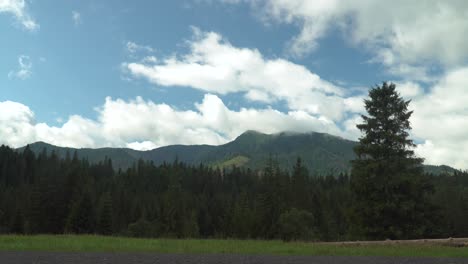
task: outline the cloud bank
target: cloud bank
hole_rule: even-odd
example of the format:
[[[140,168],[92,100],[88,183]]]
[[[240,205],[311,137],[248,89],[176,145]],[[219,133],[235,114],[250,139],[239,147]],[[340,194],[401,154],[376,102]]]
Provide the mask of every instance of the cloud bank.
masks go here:
[[[468,56],[468,48],[466,44],[468,33],[468,2],[463,0],[441,1],[433,0],[408,2],[404,0],[387,1],[359,0],[354,1],[324,0],[313,1],[305,0],[279,0],[227,1],[220,0],[227,4],[249,3],[255,9],[255,13],[264,21],[270,23],[281,23],[298,25],[299,33],[290,40],[287,48],[289,53],[295,56],[305,56],[320,46],[320,40],[332,32],[342,32],[343,40],[360,49],[367,49],[374,57],[372,61],[380,63],[386,66],[389,73],[412,80],[433,81],[430,75],[431,68],[438,65],[444,67],[451,67],[467,62]]]
[[[104,104],[97,108],[98,118],[94,120],[75,115],[71,116],[60,127],[35,122],[34,112],[25,105],[8,101],[0,103],[0,143],[18,147],[36,141],[44,141],[61,146],[82,147],[128,147],[136,149],[148,149],[173,144],[220,144],[228,142],[248,129],[272,133],[288,130],[304,132],[311,131],[324,132],[356,140],[360,135],[355,126],[360,120],[360,114],[364,112],[362,100],[366,94],[351,94],[348,89],[324,80],[303,66],[284,59],[266,59],[258,50],[236,47],[215,32],[203,32],[194,28],[194,38],[188,42],[190,48],[188,54],[176,55],[165,59],[147,58],[134,62],[123,63],[127,75],[133,78],[143,78],[157,85],[174,87],[186,86],[206,92],[203,101],[194,103],[194,110],[183,111],[166,104],[147,101],[140,97],[130,100],[106,98]],[[468,154],[464,151],[468,146],[468,138],[465,132],[468,125],[468,109],[465,103],[468,99],[466,91],[468,84],[468,67],[459,67],[446,73],[441,79],[425,89],[418,82],[404,81],[397,82],[398,91],[406,98],[412,99],[411,107],[415,111],[411,120],[413,127],[412,136],[420,142],[415,151],[430,164],[446,164],[460,168],[467,168]],[[253,108],[229,109],[219,96],[233,93],[243,93],[246,100],[263,102],[265,107],[258,109]],[[280,112],[267,105],[276,101],[285,101],[289,111]]]
[[[257,109],[243,108],[238,111],[230,110],[217,95],[206,94],[203,100],[195,105],[196,110],[180,111],[166,104],[157,104],[150,101],[146,101],[139,97],[133,100],[126,101],[119,99],[106,98],[105,103],[97,109],[99,117],[95,120],[87,119],[77,115],[70,116],[62,126],[50,126],[44,123],[36,123],[33,110],[22,104],[10,101],[0,102],[0,144],[7,144],[14,147],[19,147],[35,141],[43,141],[60,146],[79,147],[130,147],[136,149],[148,149],[173,144],[211,144],[216,145],[228,142],[247,130],[257,130],[269,133],[281,132],[286,128],[296,131],[320,131],[339,135],[340,129],[331,122],[317,118],[303,111],[293,111],[284,113],[271,109]]]
[[[318,117],[335,121],[344,119],[344,112],[357,112],[363,108],[357,104],[362,98],[350,96],[348,91],[320,78],[317,74],[310,71],[305,67],[283,59],[266,59],[257,49],[238,48],[227,42],[220,34],[213,32],[203,32],[194,27],[194,38],[188,42],[190,49],[190,53],[167,58],[159,62],[151,63],[136,62],[124,63],[124,68],[134,77],[142,77],[155,84],[165,86],[186,86],[206,92],[223,95],[233,93],[243,93],[247,100],[268,103],[280,101],[285,101],[290,109],[294,111],[304,111]]]
[[[229,109],[217,95],[207,93],[201,102],[195,103],[195,110],[182,111],[170,105],[145,100],[140,97],[127,101],[108,97],[102,106],[97,108],[98,118],[94,120],[75,115],[71,116],[60,127],[36,122],[33,111],[25,105],[10,101],[0,102],[0,144],[7,144],[14,147],[19,147],[35,141],[43,141],[60,146],[79,147],[126,147],[143,150],[173,144],[211,144],[216,145],[228,142],[247,130],[256,130],[268,133],[274,133],[286,130],[304,132],[314,131],[323,132],[354,139],[360,135],[354,126],[361,121],[358,115],[352,115],[340,123],[299,110],[292,110],[286,113],[269,108],[260,109],[242,108],[237,111]],[[410,107],[415,111],[411,120],[413,128],[411,136],[421,142],[416,149],[416,153],[426,159],[427,164],[446,164],[458,168],[467,169],[468,152],[464,151],[468,148],[468,138],[466,134],[468,108],[465,103],[468,99],[465,89],[468,85],[468,67],[450,73],[443,79],[432,87],[427,94],[420,93],[416,84],[400,84],[398,89],[406,89],[413,99]],[[452,93],[445,93],[448,89]]]

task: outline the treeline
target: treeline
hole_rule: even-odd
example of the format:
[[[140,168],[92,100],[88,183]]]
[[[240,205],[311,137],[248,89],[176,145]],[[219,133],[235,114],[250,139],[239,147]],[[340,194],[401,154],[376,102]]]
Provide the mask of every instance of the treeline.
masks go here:
[[[98,164],[90,164],[85,160],[78,160],[76,153],[60,160],[54,152],[35,155],[27,146],[22,153],[2,145],[0,149],[0,233],[36,234],[41,233],[60,234],[64,233],[118,235],[141,237],[212,238],[292,239],[328,241],[353,239],[350,230],[354,229],[349,220],[352,197],[348,175],[322,177],[310,175],[299,159],[290,173],[281,170],[275,161],[270,159],[261,173],[247,169],[234,168],[227,170],[214,169],[204,165],[190,166],[176,161],[158,166],[142,160],[126,171],[113,171],[111,160],[107,159]],[[445,237],[468,236],[468,173],[458,173],[454,175],[429,176],[435,189],[431,198],[438,207],[437,223],[425,237]]]

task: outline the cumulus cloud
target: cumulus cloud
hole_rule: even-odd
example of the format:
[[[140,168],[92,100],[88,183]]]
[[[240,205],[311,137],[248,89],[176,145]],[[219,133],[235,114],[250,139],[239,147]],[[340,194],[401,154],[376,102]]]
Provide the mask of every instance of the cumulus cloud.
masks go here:
[[[29,14],[26,9],[27,9],[25,0],[0,0],[0,13],[8,13],[15,16],[15,17],[20,24],[26,29],[32,31],[39,29],[39,24],[35,22],[35,21]]]
[[[23,80],[30,78],[32,74],[32,62],[29,56],[25,55],[20,55],[18,58],[18,69],[15,71],[10,71],[8,75],[9,79],[16,78]]]
[[[356,140],[360,135],[360,131],[356,129],[356,124],[363,122],[359,114],[365,112],[363,100],[367,95],[360,92],[350,95],[348,90],[324,80],[301,65],[282,59],[267,59],[258,50],[235,47],[220,35],[213,32],[203,32],[194,27],[194,38],[188,42],[190,53],[178,55],[161,60],[132,62],[123,65],[131,76],[144,78],[155,84],[165,86],[186,86],[206,92],[217,94],[244,93],[246,100],[263,102],[267,104],[280,100],[286,101],[289,113],[282,113],[269,108],[261,110],[243,109],[235,115],[224,106],[218,97],[209,96],[196,108],[203,114],[206,125],[204,132],[215,131],[216,137],[207,137],[215,139],[222,135],[220,143],[247,129],[256,129],[256,123],[260,131],[273,132],[284,130],[293,130],[306,131],[310,129],[326,132]],[[441,81],[423,87],[420,82],[408,80],[396,81],[398,92],[404,97],[413,101],[411,107],[415,112],[412,118],[413,129],[412,134],[421,143],[416,150],[430,164],[446,164],[462,168],[467,168],[468,155],[461,154],[468,143],[468,139],[463,131],[468,127],[467,109],[464,105],[468,98],[464,88],[468,86],[468,70],[460,67],[444,75]],[[386,64],[395,66],[398,59],[388,56]],[[231,134],[229,127],[233,124],[242,124]],[[213,111],[203,110],[207,104],[213,109],[226,109],[222,111]],[[305,127],[305,123],[314,125]],[[296,121],[302,119],[304,124]]]
[[[409,2],[404,0],[386,1],[360,0],[355,1],[323,0],[312,1],[306,0],[258,0],[256,1],[245,1],[223,2],[232,4],[242,2],[251,3],[257,10],[262,19],[266,21],[300,25],[300,33],[290,41],[288,49],[291,54],[298,56],[302,56],[309,53],[319,46],[319,41],[331,32],[339,31],[343,33],[343,38],[356,47],[365,48],[374,54],[374,61],[384,64],[390,73],[399,76],[407,77],[414,80],[430,81],[427,65],[440,64],[445,67],[450,67],[468,61],[468,45],[464,45],[468,39],[468,2],[463,0],[444,1],[430,0]]]
[[[328,133],[355,140],[361,135],[355,125],[362,122],[360,115],[347,112],[347,118],[340,122],[335,122],[322,116],[318,117],[305,111],[293,110],[284,113],[270,108],[257,109],[249,108],[242,108],[236,111],[231,109],[215,94],[206,94],[201,102],[195,103],[194,110],[181,110],[169,105],[145,100],[140,97],[130,100],[106,98],[104,104],[97,109],[98,114],[96,119],[89,119],[76,115],[70,116],[63,124],[56,126],[36,122],[33,110],[22,104],[8,101],[0,103],[0,144],[7,144],[16,148],[35,141],[45,141],[59,146],[80,147],[126,147],[135,149],[146,150],[161,146],[176,144],[209,144],[216,145],[228,142],[247,130],[256,130],[268,133],[277,133],[285,130],[303,132],[315,131]],[[449,73],[445,78],[430,88],[428,94],[422,94],[416,84],[405,84],[407,88],[399,88],[400,91],[407,91],[406,98],[413,97],[411,108],[415,111],[411,120],[413,126],[412,135],[419,143],[415,152],[426,159],[427,164],[446,164],[458,168],[467,169],[468,153],[464,150],[468,149],[468,140],[466,133],[468,109],[464,103],[468,100],[468,96],[464,89],[468,84],[468,68],[463,68]],[[363,106],[352,100],[347,103],[355,106],[356,111]],[[445,93],[449,89],[453,93]]]
[[[468,108],[466,103],[468,99],[468,94],[466,88],[468,85],[468,68],[464,67],[450,72],[435,85],[431,88],[427,94],[413,99],[412,107],[415,112],[412,118],[413,134],[424,142],[417,149],[417,153],[426,158],[428,163],[439,164],[447,164],[462,168],[468,168],[468,154],[466,150],[468,147],[468,140],[466,129],[468,126]]]
[[[284,113],[271,109],[253,109],[243,108],[238,111],[230,110],[218,96],[210,94],[206,94],[202,102],[195,104],[195,110],[180,111],[166,104],[157,104],[151,101],[145,101],[141,97],[128,101],[108,97],[103,105],[97,109],[99,117],[95,120],[87,119],[77,115],[71,116],[62,126],[51,126],[44,123],[36,123],[33,111],[26,106],[15,102],[0,102],[0,144],[7,144],[14,147],[18,147],[36,141],[43,141],[60,146],[79,147],[102,147],[106,146],[125,147],[144,150],[172,144],[211,144],[216,145],[228,142],[247,130],[257,130],[269,133],[274,133],[286,130],[299,131],[315,131],[326,132],[339,135],[343,133],[334,123],[326,119],[315,117],[303,111],[293,111]]]
[[[35,136],[36,132],[34,126],[34,113],[26,106],[19,103],[9,101],[5,101],[0,103],[0,139],[1,143],[5,143],[14,146],[19,146],[24,144],[25,140],[29,140],[34,141],[36,140]]]
[[[310,71],[305,67],[283,59],[266,59],[257,49],[239,48],[234,46],[217,33],[213,32],[203,32],[197,28],[193,28],[194,36],[192,40],[188,42],[191,52],[183,55],[170,57],[160,61],[132,62],[123,64],[125,70],[135,77],[145,78],[155,84],[165,86],[186,86],[207,92],[223,95],[233,93],[244,93],[247,100],[265,102],[286,101],[290,109],[296,111],[305,111],[311,114],[334,120],[342,120],[344,111],[352,111],[356,108],[344,102],[343,98],[351,97],[346,90],[320,78],[317,74]]]
[[[150,141],[156,146],[161,146],[178,143],[185,144],[221,144],[233,139],[240,134],[249,129],[259,130],[269,133],[279,132],[287,128],[294,130],[305,131],[316,130],[336,134],[340,132],[333,122],[318,119],[304,112],[295,111],[287,113],[282,113],[272,109],[251,109],[243,108],[238,111],[230,110],[218,96],[211,94],[206,94],[202,102],[194,104],[196,110],[180,111],[166,104],[158,104],[138,98],[129,102],[107,98],[105,104],[99,111],[99,122],[101,126],[101,131],[111,142],[117,142],[121,145],[126,142],[139,142]]]
[[[415,111],[412,120],[413,129],[412,134],[420,143],[415,151],[431,164],[447,164],[460,168],[468,168],[468,155],[465,151],[468,147],[468,138],[465,131],[468,126],[468,108],[466,108],[468,79],[468,48],[465,44],[468,40],[468,2],[463,0],[443,1],[434,0],[409,2],[404,0],[388,1],[357,0],[353,1],[325,0],[327,1],[287,0],[219,1],[230,4],[248,3],[253,6],[262,20],[268,23],[274,22],[298,25],[301,31],[288,42],[288,51],[294,56],[304,56],[320,46],[320,40],[333,32],[341,32],[343,39],[351,45],[365,50],[371,54],[372,58],[369,62],[382,64],[390,74],[398,77],[397,88],[402,96],[412,100],[411,108]],[[354,127],[359,121],[359,115],[352,115],[340,124],[349,135],[359,135]],[[362,106],[357,99],[345,99],[357,112]],[[261,98],[261,95],[252,95]]]

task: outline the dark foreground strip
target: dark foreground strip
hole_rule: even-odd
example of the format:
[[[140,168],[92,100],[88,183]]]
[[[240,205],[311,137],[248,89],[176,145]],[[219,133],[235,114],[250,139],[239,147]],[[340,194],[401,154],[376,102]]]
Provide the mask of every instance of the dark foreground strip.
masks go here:
[[[468,263],[468,259],[454,258],[416,258],[394,257],[338,257],[329,256],[325,257],[307,256],[254,256],[232,255],[197,255],[175,254],[152,254],[120,253],[53,253],[31,252],[0,252],[0,263],[5,264],[107,264],[187,264],[239,264],[243,263],[248,264],[281,264],[285,263],[298,264],[457,264]]]

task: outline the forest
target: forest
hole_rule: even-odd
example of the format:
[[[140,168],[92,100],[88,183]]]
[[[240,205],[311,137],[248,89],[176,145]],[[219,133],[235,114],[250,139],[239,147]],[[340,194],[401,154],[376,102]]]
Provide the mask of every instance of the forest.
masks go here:
[[[444,174],[430,174],[423,171],[423,160],[414,154],[415,145],[409,137],[411,111],[407,109],[410,103],[399,95],[394,84],[384,83],[369,90],[369,98],[363,101],[368,115],[362,115],[363,122],[356,126],[363,134],[354,150],[357,157],[351,161],[352,167],[350,174],[328,175],[311,175],[299,156],[293,168],[282,170],[271,154],[262,170],[234,167],[221,169],[203,164],[196,166],[185,164],[177,160],[159,165],[141,159],[126,170],[114,170],[111,159],[107,158],[97,164],[78,158],[77,153],[69,153],[62,159],[53,151],[49,154],[45,149],[37,155],[28,146],[20,152],[3,145],[0,149],[0,232],[24,234],[53,233],[97,234],[142,237],[270,239],[317,241],[371,240],[452,237],[468,237],[468,173],[460,171]]]
[[[271,239],[325,241],[357,239],[353,232],[350,179],[346,174],[324,176],[310,175],[299,159],[291,172],[281,170],[273,158],[265,161],[265,167],[261,172],[237,167],[221,170],[205,166],[188,166],[177,161],[158,166],[142,160],[126,171],[114,171],[111,160],[107,159],[97,164],[90,164],[71,153],[64,159],[59,159],[53,152],[36,155],[27,147],[21,153],[3,145],[0,149],[0,233],[36,234],[41,233],[61,234],[65,233],[114,235],[140,237]],[[433,188],[429,197],[435,206],[432,217],[432,225],[424,229],[423,237],[468,237],[468,173],[458,172],[452,175],[425,175]]]

